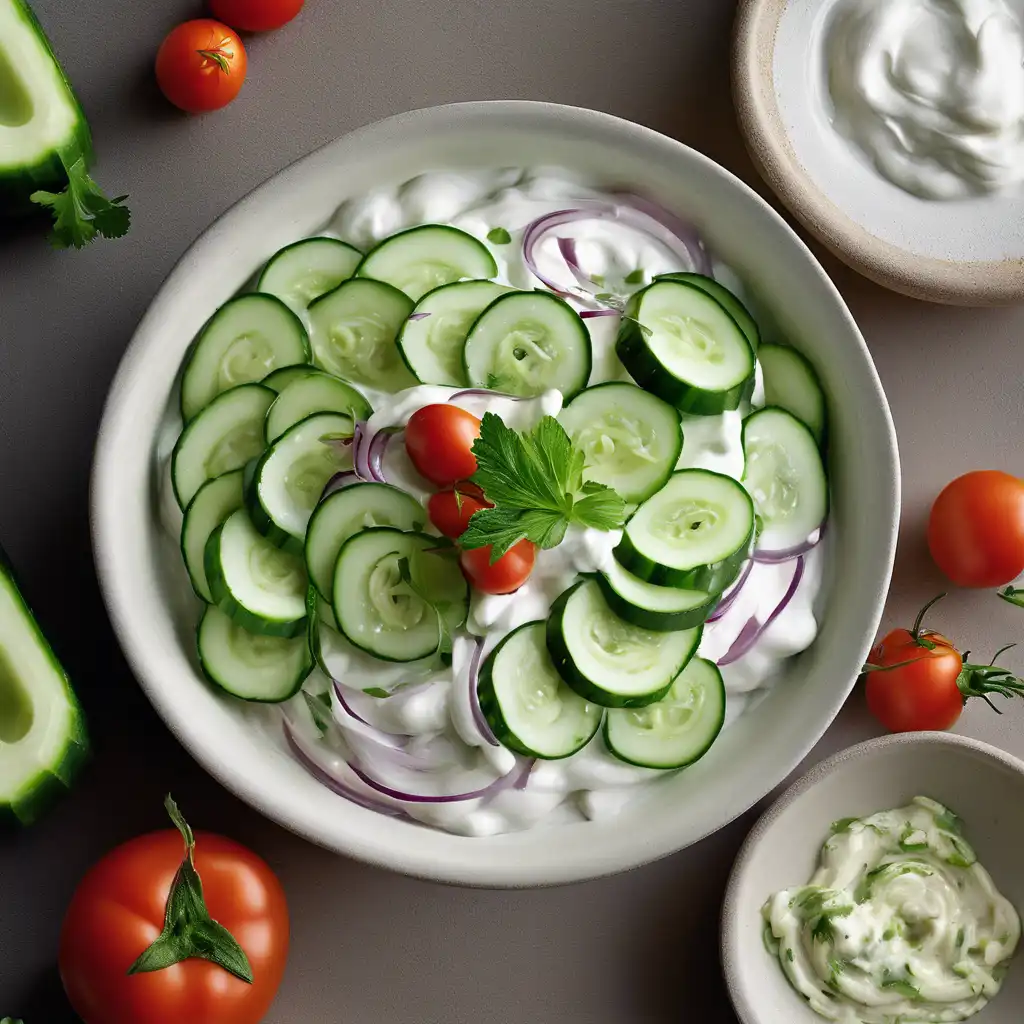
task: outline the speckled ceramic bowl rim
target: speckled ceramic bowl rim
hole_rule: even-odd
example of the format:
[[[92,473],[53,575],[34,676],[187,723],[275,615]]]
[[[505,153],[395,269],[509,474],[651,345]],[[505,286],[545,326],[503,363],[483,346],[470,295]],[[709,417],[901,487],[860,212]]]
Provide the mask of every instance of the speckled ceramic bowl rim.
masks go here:
[[[919,256],[874,236],[825,196],[796,157],[781,116],[774,84],[774,54],[778,27],[789,0],[739,0],[732,59],[732,85],[738,119],[750,155],[767,183],[802,225],[843,261],[882,286],[921,299],[957,305],[1000,305],[1024,301],[1024,260],[957,261]]]
[[[881,751],[896,747],[954,747],[976,752],[1024,776],[1024,761],[990,744],[964,736],[941,732],[905,733],[874,738],[840,751],[829,758],[815,765],[789,788],[760,817],[742,845],[729,878],[723,905],[720,942],[723,969],[731,1000],[742,1024],[764,1024],[748,997],[740,979],[739,957],[735,937],[745,909],[739,905],[738,893],[749,867],[757,857],[760,845],[766,833],[783,813],[839,768],[851,762],[863,761]]]

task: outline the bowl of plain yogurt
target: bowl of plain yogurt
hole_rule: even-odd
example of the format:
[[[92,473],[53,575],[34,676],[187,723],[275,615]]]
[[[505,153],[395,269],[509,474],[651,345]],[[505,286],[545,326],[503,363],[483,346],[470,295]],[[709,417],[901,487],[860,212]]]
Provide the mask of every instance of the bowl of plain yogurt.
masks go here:
[[[809,1024],[816,1020],[887,1024],[892,1020],[1009,1022],[1018,1020],[1024,976],[1016,962],[1024,888],[1016,854],[1024,837],[1024,764],[996,748],[965,737],[940,733],[889,736],[852,747],[819,764],[789,789],[755,826],[739,855],[728,886],[722,922],[722,954],[729,991],[743,1024]]]
[[[412,874],[476,886],[553,884],[619,871],[683,848],[737,816],[781,780],[824,731],[852,686],[874,634],[891,566],[899,504],[896,444],[886,402],[860,333],[825,273],[777,215],[727,172],[677,142],[603,114],[535,103],[483,103],[416,111],[352,133],[285,170],[225,215],[194,245],[157,296],[113,384],[97,450],[92,504],[97,564],[114,626],[142,686],[173,731],[214,776],[267,815],[325,847]],[[441,406],[468,418],[491,415],[522,435],[557,422],[583,453],[592,479],[611,480],[629,499],[617,524],[572,524],[538,552],[528,580],[507,594],[446,568],[444,647],[425,625],[439,608],[391,549],[440,557],[439,529],[426,510],[437,487],[410,444],[415,418]],[[250,316],[279,325],[270,343],[245,327]],[[695,560],[675,556],[698,535],[708,554]],[[712,368],[699,387],[684,379],[696,363]],[[725,495],[708,515],[707,493]],[[831,608],[841,586],[842,618]]]

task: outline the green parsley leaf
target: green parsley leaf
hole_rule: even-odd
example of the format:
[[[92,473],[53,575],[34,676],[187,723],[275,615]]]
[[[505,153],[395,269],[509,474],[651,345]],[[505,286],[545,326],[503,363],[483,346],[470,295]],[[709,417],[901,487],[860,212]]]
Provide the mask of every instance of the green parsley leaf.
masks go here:
[[[642,284],[645,279],[645,274],[643,270],[639,268],[629,273],[624,280],[627,285]]]
[[[1004,590],[997,592],[998,596],[1004,600],[1019,607],[1024,607],[1024,589],[1020,588],[1016,588],[1009,584]]]
[[[487,239],[492,243],[498,245],[505,245],[511,243],[511,234],[504,228],[499,226],[491,229],[487,234]]]
[[[130,210],[122,205],[128,196],[120,196],[112,200],[108,199],[87,171],[84,158],[80,158],[66,168],[69,186],[62,192],[36,191],[29,197],[32,202],[51,209],[54,217],[54,229],[50,236],[50,243],[57,248],[81,248],[95,238],[97,234],[107,238],[122,237],[130,228]]]

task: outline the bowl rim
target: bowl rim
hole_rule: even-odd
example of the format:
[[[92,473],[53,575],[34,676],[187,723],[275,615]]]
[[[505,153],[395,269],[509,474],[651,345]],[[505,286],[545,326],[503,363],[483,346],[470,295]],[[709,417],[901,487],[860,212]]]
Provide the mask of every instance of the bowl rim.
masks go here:
[[[926,732],[908,732],[874,737],[841,750],[812,766],[762,813],[742,844],[730,873],[722,906],[720,933],[720,952],[727,988],[734,1008],[742,1024],[763,1024],[740,979],[737,936],[743,912],[737,893],[757,853],[764,836],[781,814],[839,768],[851,762],[856,763],[881,751],[901,747],[946,747],[972,751],[1024,776],[1024,761],[989,743],[959,734],[930,731]]]

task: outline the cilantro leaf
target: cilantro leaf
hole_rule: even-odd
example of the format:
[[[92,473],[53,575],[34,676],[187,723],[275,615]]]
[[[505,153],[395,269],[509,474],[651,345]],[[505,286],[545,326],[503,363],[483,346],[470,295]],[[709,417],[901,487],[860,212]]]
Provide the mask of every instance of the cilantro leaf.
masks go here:
[[[130,224],[130,211],[123,204],[127,196],[108,199],[87,171],[84,158],[79,158],[66,169],[69,183],[63,192],[36,191],[29,197],[32,202],[51,209],[54,217],[54,228],[49,240],[55,248],[82,248],[99,234],[107,238],[121,237],[128,231]]]

